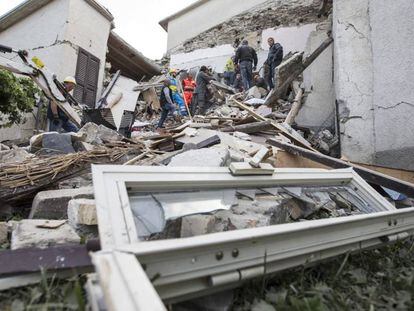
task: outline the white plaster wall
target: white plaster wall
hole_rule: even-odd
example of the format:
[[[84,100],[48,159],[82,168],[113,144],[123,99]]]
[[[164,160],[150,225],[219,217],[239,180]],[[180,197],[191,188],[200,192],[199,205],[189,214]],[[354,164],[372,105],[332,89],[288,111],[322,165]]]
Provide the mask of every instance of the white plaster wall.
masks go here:
[[[84,0],[70,0],[68,25],[65,38],[74,44],[84,49],[100,59],[100,70],[98,84],[98,98],[101,93],[103,84],[104,72],[105,64],[106,60],[107,44],[112,23],[97,11]],[[71,60],[75,59],[75,61],[68,61],[65,71],[65,75],[74,75],[76,71],[77,50],[66,48],[65,51],[65,59]]]
[[[186,40],[195,36],[227,20],[232,17],[263,3],[268,0],[210,0],[202,5],[170,21],[168,28],[168,50],[177,46]]]
[[[295,120],[298,125],[311,128],[318,129],[322,127],[328,127],[333,125],[335,121],[335,101],[333,79],[333,45],[331,45],[305,70],[303,75],[304,79],[305,92],[308,93],[307,97]],[[327,37],[327,31],[331,29],[331,21],[318,25],[317,30],[311,33],[308,40],[305,52],[305,57],[312,53]]]
[[[225,64],[229,58],[234,54],[234,48],[229,44],[223,45],[212,48],[203,49],[199,49],[189,53],[182,53],[171,55],[170,67],[180,69],[190,69],[195,67],[199,67],[203,65],[210,66],[217,72],[223,72]]]
[[[264,43],[261,44],[260,50],[257,50],[259,63],[258,68],[259,69],[267,58],[269,48],[266,40],[270,37],[274,37],[284,48],[284,53],[286,54],[290,52],[304,51],[310,33],[316,29],[316,24],[309,24],[297,27],[285,27],[276,29],[272,28],[263,30],[260,41]],[[203,65],[211,66],[216,72],[223,73],[226,61],[236,52],[230,43],[225,45],[217,46],[213,48],[201,49],[196,50],[189,53],[180,53],[171,55],[171,67],[182,69],[189,69]],[[249,42],[251,46],[255,45],[254,38],[252,38]],[[258,36],[254,33],[254,37]],[[247,33],[247,37],[253,37],[248,35]]]
[[[375,112],[375,142],[376,150],[375,163],[382,165],[414,169],[414,73],[414,0],[385,1],[371,0],[369,4],[371,35],[373,54],[374,75],[373,88],[373,100]]]
[[[389,1],[385,0],[349,0],[347,1],[334,1],[335,72],[335,81],[336,97],[340,105],[342,122],[342,154],[351,160],[404,169],[414,169],[414,125],[412,121],[414,116],[414,39],[414,1],[410,0]]]
[[[261,47],[264,50],[268,51],[269,47],[267,41],[268,37],[272,37],[283,46],[285,55],[290,52],[305,51],[307,43],[310,33],[316,29],[317,23],[309,24],[294,27],[284,27],[275,29],[271,28],[263,30],[262,34]]]
[[[55,0],[25,18],[4,31],[0,33],[0,42],[5,45],[9,45],[17,49],[25,49],[29,51],[30,57],[37,56],[46,64],[47,68],[61,79],[69,75],[75,76],[79,46],[100,59],[101,63],[98,84],[98,97],[102,89],[108,38],[112,23],[99,13],[84,0]],[[33,117],[29,114],[27,123],[7,130],[0,129],[0,140],[6,140],[23,139],[32,135]],[[2,54],[3,56],[19,60],[14,55]]]
[[[30,54],[40,57],[46,64],[49,69],[60,76],[63,64],[60,54],[62,50],[60,42],[64,41],[67,27],[69,0],[55,0],[35,12],[29,16],[0,33],[0,42],[5,45],[9,45],[17,49],[24,49],[29,50]],[[7,54],[2,54],[3,57],[12,57]]]
[[[372,163],[375,150],[373,104],[373,66],[372,47],[369,39],[370,33],[369,14],[368,5],[370,0],[349,0],[345,1],[334,1],[333,27],[334,41],[334,63],[335,69],[334,78],[336,97],[338,102],[341,124],[341,141],[342,155],[350,160],[363,162]]]
[[[0,40],[1,44],[11,46],[15,49],[25,49],[29,51],[31,57],[36,56],[40,58],[47,66],[49,70],[62,77],[65,64],[64,58],[62,58],[65,48],[65,43],[61,44],[65,39],[65,35],[67,27],[69,0],[55,0],[9,28],[0,33]],[[26,114],[27,123],[22,124],[0,129],[0,141],[11,140],[24,140],[33,135],[33,130],[35,126],[35,120],[32,114]],[[1,56],[13,59],[19,61],[20,59],[12,54],[1,54]]]

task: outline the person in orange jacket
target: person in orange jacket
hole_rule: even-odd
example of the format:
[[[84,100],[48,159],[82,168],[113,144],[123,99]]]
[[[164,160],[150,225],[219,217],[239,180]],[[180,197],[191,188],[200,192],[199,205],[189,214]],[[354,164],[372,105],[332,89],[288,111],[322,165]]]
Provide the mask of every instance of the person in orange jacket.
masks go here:
[[[184,93],[185,100],[188,106],[191,104],[193,96],[193,93],[196,87],[196,83],[191,74],[189,73],[188,72],[186,79],[185,78],[182,82]]]

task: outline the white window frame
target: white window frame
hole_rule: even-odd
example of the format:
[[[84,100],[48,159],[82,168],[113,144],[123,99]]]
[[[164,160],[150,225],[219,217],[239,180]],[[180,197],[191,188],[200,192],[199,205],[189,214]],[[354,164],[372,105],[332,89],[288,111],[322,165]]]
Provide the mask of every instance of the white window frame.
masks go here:
[[[166,310],[159,302],[172,303],[238,286],[247,280],[307,263],[312,263],[348,252],[374,247],[408,237],[414,233],[414,208],[398,210],[380,195],[351,169],[330,170],[314,169],[276,169],[272,176],[232,176],[226,168],[189,168],[93,166],[93,176],[100,234],[103,251],[93,254],[93,261],[106,305],[123,306],[109,309],[114,310]],[[192,188],[205,189],[218,188],[226,186],[241,187],[302,186],[306,185],[319,186],[342,185],[350,186],[376,210],[372,213],[352,216],[316,220],[210,234],[188,238],[143,242],[138,240],[134,223],[128,201],[127,185],[145,191],[175,190]]]
[[[380,195],[356,173],[351,168],[335,170],[313,169],[301,169],[291,168],[275,169],[275,173],[270,176],[265,175],[245,176],[233,176],[227,168],[183,168],[179,167],[101,166],[94,165],[92,169],[95,198],[99,223],[99,229],[102,248],[106,249],[139,242],[138,236],[129,202],[127,187],[129,185],[138,190],[143,191],[182,190],[195,189],[208,189],[226,187],[270,187],[298,185],[303,186],[310,185],[314,186],[349,185],[357,191],[359,195],[377,211],[395,210],[395,207]]]

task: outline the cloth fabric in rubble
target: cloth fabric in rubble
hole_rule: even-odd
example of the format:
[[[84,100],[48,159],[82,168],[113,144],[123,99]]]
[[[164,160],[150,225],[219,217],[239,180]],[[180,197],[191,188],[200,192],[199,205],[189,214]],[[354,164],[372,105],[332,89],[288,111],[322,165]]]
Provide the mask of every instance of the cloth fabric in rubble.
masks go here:
[[[207,94],[208,92],[207,85],[210,81],[214,80],[214,78],[207,74],[207,67],[203,66],[200,69],[200,71],[197,76],[196,81],[196,85],[197,85],[195,93],[194,93],[196,97],[196,113],[200,114],[204,114],[208,108],[208,101]]]
[[[73,132],[75,133],[79,131],[78,127],[70,121],[68,117],[66,115],[59,107],[57,108],[58,112],[58,116],[56,119],[54,116],[51,109],[51,105],[49,103],[47,112],[47,116],[49,123],[49,131],[52,132],[62,132],[62,130],[66,132]]]
[[[258,59],[256,51],[251,47],[248,44],[247,40],[244,40],[241,46],[237,49],[235,59],[235,64],[239,64],[241,76],[243,81],[244,88],[245,90],[250,89],[253,85],[253,72],[256,68],[258,63]]]
[[[192,78],[190,75],[185,79],[184,79],[182,84],[183,84],[184,93],[185,101],[187,105],[191,105],[193,96],[193,92],[194,92],[196,87],[196,83]]]
[[[175,106],[173,102],[173,93],[169,86],[165,85],[162,90],[160,98],[160,103],[162,111],[160,119],[157,128],[162,128],[166,119],[169,115],[173,116],[176,114],[176,110]]]
[[[188,114],[187,111],[186,104],[185,106],[184,100],[178,91],[178,83],[177,79],[173,76],[171,76],[169,77],[170,81],[170,88],[172,92],[172,99],[174,103],[178,105],[179,111],[182,116],[186,116]]]
[[[274,81],[275,77],[274,78],[276,66],[279,66],[283,59],[283,47],[278,43],[272,43],[274,44],[270,46],[268,57],[266,61],[267,66],[269,67],[268,82],[269,88],[272,89],[275,87],[276,81]]]

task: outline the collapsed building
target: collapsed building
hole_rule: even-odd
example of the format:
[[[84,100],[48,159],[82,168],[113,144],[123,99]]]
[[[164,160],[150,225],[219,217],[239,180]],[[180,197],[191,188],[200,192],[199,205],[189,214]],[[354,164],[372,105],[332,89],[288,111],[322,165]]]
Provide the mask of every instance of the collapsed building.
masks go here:
[[[413,86],[412,78],[412,56],[404,53],[405,66],[401,64],[401,58],[397,56],[411,45],[410,31],[413,20],[407,8],[412,6],[411,0],[403,1],[396,5],[382,1],[324,1],[320,0],[276,1],[249,0],[242,3],[235,1],[204,1],[200,0],[189,7],[159,22],[168,33],[168,49],[172,67],[189,69],[202,65],[210,65],[216,72],[223,72],[226,60],[234,54],[235,47],[245,38],[258,51],[259,68],[267,54],[267,37],[273,37],[284,46],[285,53],[303,51],[308,55],[326,39],[327,32],[332,32],[334,45],[326,49],[310,67],[304,71],[303,78],[307,99],[296,119],[297,125],[312,128],[331,127],[338,121],[338,133],[342,155],[352,161],[405,169],[413,169],[413,164],[409,159],[413,151],[414,139],[414,129],[409,119],[412,114]]]

